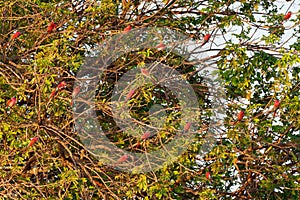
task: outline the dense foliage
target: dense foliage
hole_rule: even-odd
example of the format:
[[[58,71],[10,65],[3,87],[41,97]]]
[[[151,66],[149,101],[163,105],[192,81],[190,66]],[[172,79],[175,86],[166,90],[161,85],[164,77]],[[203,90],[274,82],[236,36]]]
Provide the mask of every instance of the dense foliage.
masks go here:
[[[100,1],[30,0],[6,1],[0,0],[0,199],[181,199],[298,199],[300,195],[300,141],[299,137],[300,119],[300,66],[300,16],[297,1],[280,2],[263,0],[241,1],[200,1],[190,0],[146,1],[106,0]],[[197,157],[204,139],[201,131],[209,122],[210,112],[204,112],[199,123],[199,131],[195,133],[195,141],[179,159],[156,171],[139,174],[126,173],[101,163],[82,143],[74,124],[72,105],[73,88],[76,74],[86,59],[99,44],[117,34],[122,33],[129,25],[133,28],[149,27],[165,27],[185,34],[199,43],[206,42],[199,51],[208,56],[203,59],[210,65],[216,67],[223,81],[226,95],[224,126],[216,133],[217,145],[204,157]],[[118,147],[138,152],[160,148],[174,137],[175,123],[180,116],[177,112],[172,112],[167,108],[180,106],[172,91],[150,85],[146,85],[133,94],[128,104],[131,108],[130,113],[133,118],[147,124],[151,105],[163,104],[168,114],[164,128],[159,135],[143,141],[138,138],[123,133],[113,120],[110,102],[114,85],[128,70],[135,69],[156,60],[161,60],[181,73],[193,88],[199,99],[199,111],[210,111],[211,103],[207,97],[207,86],[201,75],[197,73],[198,66],[164,50],[150,49],[142,49],[125,55],[113,62],[101,79],[96,96],[97,117],[108,138]],[[239,122],[235,123],[238,113],[243,109],[245,114]],[[274,100],[279,100],[280,105],[274,106]],[[289,11],[293,11],[290,17],[285,16]],[[208,41],[202,41],[209,34]],[[207,176],[210,172],[211,181]]]

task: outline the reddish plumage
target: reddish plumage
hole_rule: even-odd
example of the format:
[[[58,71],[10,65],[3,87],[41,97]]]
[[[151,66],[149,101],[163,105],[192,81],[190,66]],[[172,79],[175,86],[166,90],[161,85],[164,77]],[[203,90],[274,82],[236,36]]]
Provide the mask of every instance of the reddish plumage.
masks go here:
[[[56,24],[52,21],[48,26],[47,31],[49,33],[50,33],[56,28]]]
[[[237,121],[241,121],[243,119],[244,115],[244,111],[243,110],[239,112],[237,119]]]
[[[57,87],[59,90],[60,90],[66,87],[67,85],[65,81],[63,81],[59,83]]]
[[[18,30],[17,32],[16,32],[12,35],[11,39],[15,39],[19,37],[21,34]]]
[[[282,19],[287,20],[291,17],[292,13],[290,10],[284,17],[284,18]]]
[[[206,34],[203,39],[203,42],[201,46],[204,46],[209,40],[211,36],[211,34]]]
[[[192,123],[191,122],[187,122],[184,127],[184,132],[187,132],[190,128]]]
[[[205,175],[207,180],[212,181],[212,178],[210,172],[206,172]]]
[[[151,135],[151,133],[149,132],[145,132],[141,137],[142,140],[144,140],[148,139]]]
[[[147,69],[145,69],[141,68],[141,73],[146,76],[149,76],[149,73]]]
[[[134,88],[132,91],[131,89],[127,95],[125,100],[128,101],[133,95],[135,91]]]
[[[29,142],[28,147],[30,147],[34,145],[39,138],[38,137],[34,137],[30,140],[30,144]]]
[[[273,117],[275,117],[277,109],[278,109],[280,105],[280,101],[276,99],[274,102],[274,110]]]
[[[166,48],[165,44],[162,43],[164,42],[160,42],[156,47],[159,51],[164,50]]]
[[[279,107],[280,105],[280,101],[276,99],[274,102],[274,107],[275,109]]]
[[[95,180],[93,180],[96,185],[100,187],[104,187],[102,186],[104,185],[99,182]]]
[[[77,86],[73,89],[72,96],[73,98],[77,96],[80,92],[81,87],[79,85]],[[71,107],[73,104],[73,99],[70,103]]]
[[[50,99],[54,97],[55,96],[57,92],[56,89],[54,89],[49,96]]]
[[[241,110],[238,115],[237,117],[237,121],[234,123],[232,124],[234,125],[241,121],[243,119],[244,115],[244,111],[242,110]]]
[[[129,25],[125,28],[124,29],[124,33],[125,33],[129,32],[132,28],[131,25]]]
[[[119,163],[125,162],[125,161],[130,157],[126,154],[122,156],[116,161]]]
[[[7,101],[7,105],[8,107],[12,107],[16,104],[17,100],[15,97],[13,97]]]
[[[81,87],[80,86],[76,86],[73,91],[72,96],[74,97],[78,95],[80,91]]]

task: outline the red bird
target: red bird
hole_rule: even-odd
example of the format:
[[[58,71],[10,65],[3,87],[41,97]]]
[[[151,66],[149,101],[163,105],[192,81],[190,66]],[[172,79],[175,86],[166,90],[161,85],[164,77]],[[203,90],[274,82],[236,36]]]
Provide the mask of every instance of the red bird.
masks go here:
[[[209,40],[211,36],[211,34],[206,34],[203,39],[203,43],[202,43],[201,47],[205,45]]]
[[[135,91],[133,88],[132,91],[131,89],[127,95],[125,100],[128,101],[133,95]]]
[[[149,76],[150,75],[147,69],[144,69],[142,68],[140,69],[142,74],[146,76]]]
[[[67,85],[65,81],[63,81],[61,82],[57,85],[58,86],[56,87],[60,90],[66,87]]]
[[[165,44],[162,43],[164,42],[160,42],[156,47],[158,51],[164,50],[166,48]]]
[[[11,38],[12,40],[17,38],[22,34],[18,31],[14,33]]]
[[[34,137],[30,140],[30,144],[29,142],[28,147],[30,147],[34,145],[39,138],[38,137]]]
[[[148,139],[151,135],[151,133],[149,132],[145,132],[141,137],[142,140],[144,140]]]
[[[47,31],[49,33],[50,33],[56,28],[56,24],[52,21],[48,26]]]
[[[243,119],[244,115],[244,111],[242,110],[241,110],[238,115],[237,117],[237,121],[232,125],[234,125],[241,121]]]
[[[244,111],[243,110],[241,111],[240,112],[238,115],[237,121],[241,121],[243,119],[244,115]]]
[[[282,19],[287,20],[291,17],[292,13],[290,10],[284,17],[284,18]]]
[[[75,97],[79,94],[81,87],[79,85],[75,87],[73,91],[72,96]]]
[[[275,109],[279,107],[280,105],[280,101],[276,99],[274,102],[274,107]]]
[[[205,175],[207,180],[210,180],[208,181],[212,182],[212,178],[210,172],[207,171]]]
[[[95,180],[93,180],[96,185],[102,188],[103,186],[104,185]]]
[[[7,107],[12,107],[16,104],[17,100],[16,97],[13,97],[7,101]]]
[[[280,101],[276,99],[274,102],[274,111],[273,118],[274,116],[275,118],[276,112],[278,109],[280,105]]]
[[[125,28],[124,29],[124,33],[125,33],[129,32],[132,28],[131,25],[129,25]]]
[[[58,90],[54,89],[49,96],[49,99],[53,98],[56,94],[58,92],[56,91]]]
[[[79,93],[81,88],[79,85],[77,86],[73,89],[72,96],[74,99]],[[71,107],[73,104],[73,99],[70,103]]]
[[[117,163],[121,163],[126,161],[129,157],[126,153],[125,155],[121,156],[117,161]]]
[[[190,128],[192,123],[191,122],[187,122],[184,127],[183,133],[186,133]]]

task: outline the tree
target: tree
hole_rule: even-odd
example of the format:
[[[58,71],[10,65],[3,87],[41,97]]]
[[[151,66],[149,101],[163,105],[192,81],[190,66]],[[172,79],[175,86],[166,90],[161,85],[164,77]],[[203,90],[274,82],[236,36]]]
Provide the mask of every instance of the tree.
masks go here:
[[[299,198],[299,75],[299,11],[295,11],[296,1],[288,2],[285,11],[276,1],[177,1],[173,0],[167,1],[60,1],[21,0],[1,2],[0,43],[0,154],[0,197],[8,199],[23,198],[102,199],[260,199]],[[168,40],[161,35],[161,40],[151,48],[140,49],[121,56],[113,62],[101,76],[101,83],[97,87],[95,99],[98,120],[108,139],[118,147],[133,152],[150,152],[162,148],[176,137],[176,131],[181,123],[186,127],[182,134],[189,132],[195,134],[195,141],[177,160],[157,170],[139,174],[127,173],[101,162],[82,142],[79,131],[74,122],[72,97],[80,96],[86,89],[75,85],[77,74],[87,58],[92,56],[99,45],[122,32],[124,38],[136,28],[151,27],[163,27],[181,32],[201,45],[206,34],[210,36],[206,44],[198,50],[208,56],[201,60],[216,68],[224,84],[226,99],[223,106],[225,113],[224,124],[216,133],[216,146],[204,157],[197,156],[206,138],[207,128],[211,120],[213,103],[210,98],[209,87],[203,74],[198,73],[199,65],[175,53],[170,54]],[[124,132],[117,123],[111,109],[114,85],[131,70],[138,70],[157,60],[177,70],[191,85],[199,101],[199,121],[180,122],[183,109],[173,109],[182,106],[175,93],[167,88],[150,83],[155,81],[150,70],[142,74],[142,78],[151,81],[131,92],[126,103],[130,108],[130,116],[143,125],[149,125],[150,121],[154,123],[158,134],[140,138],[145,132]],[[117,165],[127,164],[131,158],[126,155],[116,155]],[[241,109],[245,109],[245,117],[238,123],[234,124]],[[275,116],[273,106],[276,99],[281,100]],[[292,10],[290,18],[284,19],[285,14]],[[15,97],[17,101],[13,106],[10,101]],[[205,178],[208,171],[212,180]],[[81,91],[73,92],[75,87]],[[123,30],[130,25],[131,29]]]

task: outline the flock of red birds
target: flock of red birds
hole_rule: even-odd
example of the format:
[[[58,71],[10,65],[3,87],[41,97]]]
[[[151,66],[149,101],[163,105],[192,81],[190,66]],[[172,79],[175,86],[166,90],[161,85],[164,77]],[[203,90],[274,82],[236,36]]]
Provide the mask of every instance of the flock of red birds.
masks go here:
[[[49,97],[50,99],[54,97],[57,93],[59,91],[66,87],[67,85],[65,81],[61,81],[57,86],[51,93]],[[6,105],[7,105],[8,108],[12,108],[13,106],[17,104],[17,99],[16,97],[12,97],[12,98],[8,100]],[[47,33],[51,33],[57,26],[53,21],[51,21],[47,28]],[[33,137],[30,141],[27,147],[27,148],[32,146],[37,142],[39,138],[37,137]],[[11,39],[13,40],[17,38],[21,35],[21,32],[17,31],[12,35]],[[78,86],[76,87],[75,87],[73,92],[73,96],[78,94],[80,90],[80,87]]]
[[[58,26],[52,21],[52,23],[51,21],[47,28],[47,32],[50,33]],[[11,39],[13,40],[17,38],[21,35],[21,32],[17,31],[12,35]]]
[[[47,32],[50,33],[58,26],[52,21],[48,26],[47,28]],[[203,42],[201,46],[204,46],[209,40],[211,36],[211,34],[205,34],[203,38]],[[292,12],[290,11],[284,15],[283,20],[284,21],[288,20],[292,16]],[[11,40],[18,38],[21,34],[21,32],[17,31],[12,35],[11,39],[13,39]],[[126,33],[128,32],[132,29],[131,25],[129,25],[125,28],[124,29],[124,33]],[[160,49],[160,48],[164,49],[165,47],[166,46],[162,43],[161,43],[156,47]]]
[[[234,125],[242,121],[243,118],[245,114],[244,110],[242,110],[238,113],[237,118],[237,120],[232,124]],[[276,113],[276,112],[278,109],[280,105],[280,101],[277,99],[274,100],[273,108],[274,112],[273,117],[275,117]]]
[[[51,93],[49,97],[49,99],[53,98],[57,93],[59,91],[66,87],[67,85],[65,81],[61,81],[57,86]],[[16,97],[13,97],[7,101],[7,108],[11,108],[18,103]],[[241,110],[238,115],[236,121],[233,125],[238,124],[236,123],[241,122],[244,116],[244,110]],[[52,21],[48,26],[47,28],[47,32],[50,33],[58,26]],[[122,156],[117,160],[117,163],[121,163],[126,161],[130,157],[126,154]],[[274,102],[274,117],[280,105],[280,101],[276,99]],[[200,45],[203,46],[210,40],[211,34],[206,34],[205,36],[204,34],[203,43]],[[28,148],[32,146],[37,142],[39,138],[37,137],[33,137],[30,141],[27,147]],[[73,97],[77,96],[79,94],[80,90],[80,86],[76,86],[73,91],[72,96]],[[151,133],[149,132],[145,132],[141,137],[142,140],[145,140],[151,137]],[[191,126],[191,122],[189,122],[185,124],[184,128],[183,133],[187,132],[190,128]],[[17,31],[12,35],[11,39],[13,40],[17,38],[21,35],[21,32]],[[126,101],[128,101],[133,95],[135,91],[136,90],[130,90],[127,96],[126,97]],[[212,182],[212,178],[210,172],[207,171],[205,175],[207,180],[211,182]],[[163,50],[167,47],[161,42],[156,48],[159,50]],[[293,12],[288,12],[283,18],[284,21],[288,20],[291,16]],[[124,29],[124,33],[128,33],[132,28],[130,24]],[[149,76],[149,72],[145,69],[141,69],[142,74]],[[72,101],[71,104],[72,106]]]

